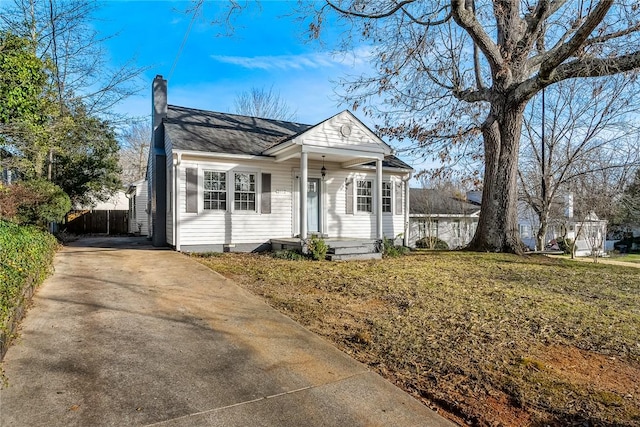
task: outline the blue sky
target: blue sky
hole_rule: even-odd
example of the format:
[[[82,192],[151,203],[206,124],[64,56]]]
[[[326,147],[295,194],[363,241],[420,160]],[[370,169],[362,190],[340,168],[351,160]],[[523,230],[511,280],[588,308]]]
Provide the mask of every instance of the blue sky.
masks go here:
[[[215,111],[234,112],[234,100],[239,94],[252,88],[273,88],[296,113],[296,121],[308,124],[318,123],[351,106],[342,104],[335,92],[340,90],[337,81],[342,77],[369,73],[370,69],[366,59],[371,49],[364,45],[355,48],[355,52],[334,54],[342,29],[335,25],[326,25],[322,43],[307,41],[305,24],[290,16],[296,1],[261,0],[259,7],[254,4],[237,17],[231,37],[220,36],[222,29],[211,24],[224,1],[207,1],[203,16],[195,20],[182,51],[180,47],[192,19],[185,11],[192,5],[189,1],[150,1],[100,0],[101,7],[94,25],[103,35],[118,34],[104,44],[115,66],[134,59],[137,66],[148,67],[143,79],[144,90],[137,96],[127,99],[116,108],[116,112],[136,117],[149,117],[151,110],[150,89],[153,78],[159,73],[168,79],[168,100],[170,104]],[[406,156],[400,156],[418,171],[434,165],[422,158],[411,158]],[[356,111],[356,115],[373,130],[376,121]],[[180,50],[180,56],[173,72],[170,71]]]
[[[171,70],[191,20],[191,15],[183,13],[192,3],[183,1],[103,1],[94,26],[103,34],[118,34],[105,43],[114,65],[122,64],[133,57],[137,66],[147,67],[142,84],[147,86],[141,94],[122,103],[116,110],[135,116],[147,116],[150,111],[150,84],[155,75],[162,74],[169,81],[169,103],[201,109],[234,112],[234,100],[238,94],[253,87],[269,89],[273,87],[297,114],[297,121],[311,124],[319,122],[346,108],[338,102],[333,81],[346,74],[361,73],[367,68],[366,62],[352,55],[337,57],[331,54],[330,45],[322,49],[318,42],[306,43],[303,24],[288,15],[296,2],[262,0],[259,7],[254,5],[237,17],[232,37],[220,37],[221,28],[211,25],[222,2],[208,2],[202,17],[195,20],[172,75]]]

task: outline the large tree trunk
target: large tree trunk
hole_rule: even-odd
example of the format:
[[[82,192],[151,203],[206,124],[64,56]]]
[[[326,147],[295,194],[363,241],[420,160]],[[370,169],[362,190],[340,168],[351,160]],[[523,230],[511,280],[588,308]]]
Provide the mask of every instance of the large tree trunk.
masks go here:
[[[542,251],[545,249],[546,237],[548,226],[548,216],[545,218],[539,216],[540,225],[536,235],[536,244],[537,250]]]
[[[505,252],[523,254],[523,247],[518,233],[517,210],[517,178],[518,154],[523,114],[525,104],[510,103],[506,100],[499,105],[494,105],[489,116],[483,126],[483,133],[485,157],[485,166],[482,202],[478,226],[475,234],[468,248],[476,251]]]

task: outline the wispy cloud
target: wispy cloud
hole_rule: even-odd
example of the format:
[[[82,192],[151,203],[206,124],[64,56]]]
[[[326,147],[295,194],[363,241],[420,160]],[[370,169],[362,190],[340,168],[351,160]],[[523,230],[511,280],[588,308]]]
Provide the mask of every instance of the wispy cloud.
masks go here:
[[[216,61],[239,66],[248,69],[275,70],[273,69],[286,70],[291,70],[312,69],[332,67],[340,65],[353,65],[361,63],[366,60],[365,55],[371,54],[368,49],[359,49],[353,52],[344,52],[336,54],[332,53],[312,53],[296,55],[282,55],[260,56],[249,57],[245,56],[235,56],[213,55],[210,57]]]

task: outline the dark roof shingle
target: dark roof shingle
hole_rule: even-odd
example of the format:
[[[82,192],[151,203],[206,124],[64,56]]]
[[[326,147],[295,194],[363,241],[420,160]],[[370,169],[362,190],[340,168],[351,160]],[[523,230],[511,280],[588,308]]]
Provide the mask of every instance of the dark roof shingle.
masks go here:
[[[277,120],[259,118],[216,112],[207,111],[169,105],[167,117],[163,121],[165,128],[172,142],[175,149],[190,151],[198,151],[236,154],[259,155],[270,146],[277,142],[309,129],[310,125]]]
[[[455,196],[452,192],[430,189],[410,188],[410,213],[415,214],[421,214],[444,215],[450,214],[457,215],[469,215],[479,211],[481,207]]]
[[[315,126],[298,123],[201,110],[177,106],[169,105],[167,116],[163,121],[165,131],[169,136],[174,148],[179,150],[248,155],[260,155],[267,149],[306,131]],[[394,156],[386,156],[383,162],[383,167],[389,167],[407,169],[413,169],[408,165]],[[375,166],[375,162],[368,164]]]

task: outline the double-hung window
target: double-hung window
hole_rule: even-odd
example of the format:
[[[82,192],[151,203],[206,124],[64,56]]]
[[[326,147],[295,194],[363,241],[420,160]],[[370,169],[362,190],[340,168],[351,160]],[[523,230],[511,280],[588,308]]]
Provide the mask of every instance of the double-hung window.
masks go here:
[[[227,193],[226,172],[204,171],[204,210],[227,210]]]
[[[367,180],[357,180],[357,202],[356,204],[358,212],[373,212],[372,182],[373,181]]]
[[[390,182],[382,182],[382,213],[392,213],[392,186]]]
[[[234,174],[234,209],[238,211],[256,211],[256,173],[248,173],[238,172]]]

